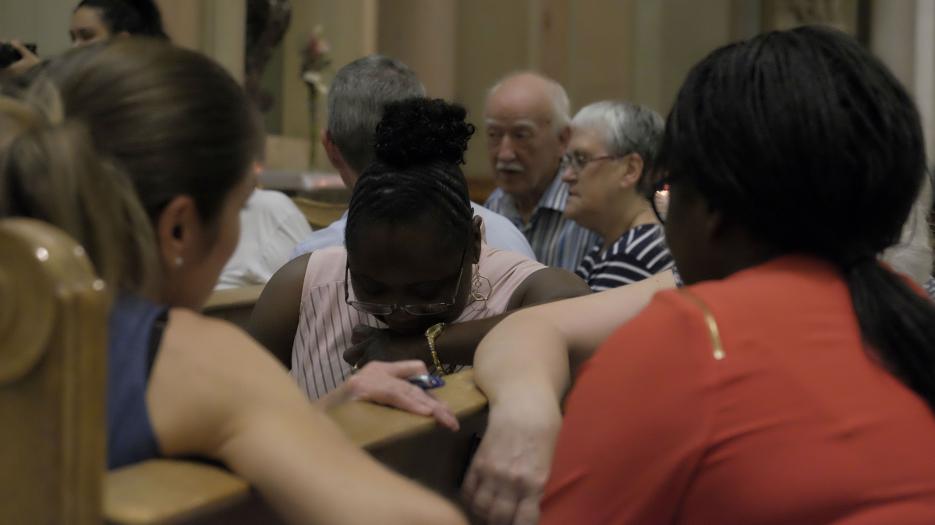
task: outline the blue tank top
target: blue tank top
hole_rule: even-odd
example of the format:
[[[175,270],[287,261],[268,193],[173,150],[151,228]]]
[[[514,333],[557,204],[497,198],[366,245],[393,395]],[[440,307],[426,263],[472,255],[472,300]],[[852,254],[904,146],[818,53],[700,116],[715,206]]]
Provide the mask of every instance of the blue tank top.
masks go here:
[[[167,308],[132,295],[120,294],[115,301],[109,317],[107,410],[108,432],[108,470],[160,456],[148,412],[145,397],[150,371],[161,337],[166,317]]]

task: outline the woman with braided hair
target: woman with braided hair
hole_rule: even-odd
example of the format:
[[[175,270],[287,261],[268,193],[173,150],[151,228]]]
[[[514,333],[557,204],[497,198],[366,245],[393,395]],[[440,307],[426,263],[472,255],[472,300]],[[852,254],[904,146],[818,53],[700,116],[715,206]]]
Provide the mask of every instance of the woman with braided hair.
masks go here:
[[[321,398],[344,382],[356,368],[369,361],[422,360],[435,369],[471,364],[476,343],[508,311],[528,305],[589,293],[585,283],[570,273],[544,266],[521,255],[491,248],[483,240],[483,221],[472,212],[465,178],[459,167],[474,127],[465,122],[465,108],[438,100],[415,98],[388,105],[376,132],[376,161],[363,172],[351,195],[344,247],[328,248],[294,260],[273,276],[258,302],[251,322],[253,334],[292,368],[292,374],[311,398]],[[357,398],[369,398],[368,389],[355,381],[352,390]],[[414,387],[408,385],[398,393],[404,398]]]

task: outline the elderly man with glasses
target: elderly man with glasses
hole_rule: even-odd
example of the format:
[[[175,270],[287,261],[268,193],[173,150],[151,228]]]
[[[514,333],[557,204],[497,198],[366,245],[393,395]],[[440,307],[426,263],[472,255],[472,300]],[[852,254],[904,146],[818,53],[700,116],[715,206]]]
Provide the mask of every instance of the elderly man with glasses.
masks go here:
[[[572,134],[560,171],[562,180],[569,185],[564,215],[601,236],[589,249],[576,271],[595,292],[633,283],[673,267],[673,259],[666,245],[659,216],[653,209],[664,207],[662,187],[657,192],[652,163],[661,142],[664,124],[660,116],[648,108],[624,102],[604,101],[586,106],[577,113],[572,121]]]

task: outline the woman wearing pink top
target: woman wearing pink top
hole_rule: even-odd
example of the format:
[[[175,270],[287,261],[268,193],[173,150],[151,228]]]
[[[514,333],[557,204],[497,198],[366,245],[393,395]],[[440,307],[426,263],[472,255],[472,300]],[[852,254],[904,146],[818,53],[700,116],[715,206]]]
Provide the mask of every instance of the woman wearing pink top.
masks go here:
[[[432,367],[450,370],[452,366],[472,363],[475,345],[507,311],[529,305],[589,293],[583,281],[565,271],[544,266],[515,253],[492,249],[483,242],[483,223],[471,210],[466,181],[459,167],[474,127],[465,121],[465,109],[439,100],[416,98],[388,105],[376,133],[376,161],[360,176],[350,202],[344,247],[335,247],[297,258],[274,275],[256,306],[251,332],[286,364],[310,398],[320,398],[345,381],[356,367],[372,360],[385,361],[420,359]],[[366,386],[350,389],[359,398],[368,398]],[[401,385],[400,398],[417,387]]]

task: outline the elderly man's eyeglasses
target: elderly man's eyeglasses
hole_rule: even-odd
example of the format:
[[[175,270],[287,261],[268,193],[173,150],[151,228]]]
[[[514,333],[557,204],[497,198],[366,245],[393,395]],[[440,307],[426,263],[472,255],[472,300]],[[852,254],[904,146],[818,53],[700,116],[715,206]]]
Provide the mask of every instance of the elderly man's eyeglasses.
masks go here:
[[[593,162],[607,160],[622,158],[622,156],[616,155],[605,155],[593,157],[588,156],[579,152],[572,152],[564,155],[561,160],[561,168],[563,172],[566,169],[571,169],[574,173],[578,174],[589,164]]]
[[[390,316],[399,309],[413,316],[428,316],[441,314],[447,312],[456,303],[459,292],[463,274],[464,262],[467,250],[466,244],[460,259],[455,289],[450,301],[443,302],[416,304],[396,304],[374,303],[349,299],[349,268],[346,262],[345,273],[345,302],[360,312],[376,316]]]

